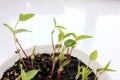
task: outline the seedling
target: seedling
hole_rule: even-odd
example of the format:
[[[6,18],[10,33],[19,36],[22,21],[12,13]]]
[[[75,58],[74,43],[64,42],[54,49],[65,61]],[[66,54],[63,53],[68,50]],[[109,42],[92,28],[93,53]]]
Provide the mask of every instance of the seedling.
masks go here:
[[[93,71],[88,69],[89,66],[91,62],[92,61],[96,60],[98,55],[97,50],[93,51],[90,55],[90,60],[87,65],[87,67],[81,66],[78,64],[78,69],[77,73],[75,77],[75,80],[78,80],[80,76],[82,76],[82,80],[88,80],[88,77],[91,72],[93,72]]]
[[[19,18],[14,27],[14,28],[11,27],[7,24],[6,23],[4,24],[3,25],[8,28],[11,32],[14,38],[14,41],[16,49],[15,53],[18,53],[21,60],[25,67],[26,68],[27,68],[23,60],[22,59],[20,52],[21,49],[22,51],[27,59],[28,59],[29,63],[30,63],[29,59],[26,53],[19,42],[17,36],[15,36],[19,33],[26,32],[32,32],[29,30],[21,28],[17,29],[17,26],[19,22],[23,22],[28,20],[34,16],[34,14],[30,13],[32,14],[21,14],[20,13]],[[19,47],[18,48],[18,46],[19,46]],[[19,50],[19,48],[20,48],[20,49]],[[32,66],[31,65],[31,67],[32,67]]]
[[[40,71],[38,70],[31,70],[27,72],[24,71],[22,64],[20,64],[20,66],[21,74],[14,80],[22,80],[20,79],[25,80],[30,80]]]
[[[100,68],[97,69],[96,76],[94,80],[98,80],[96,79],[99,78],[101,74],[103,74],[105,72],[115,72],[117,71],[109,68],[111,61],[110,61],[104,66],[106,67]]]
[[[51,80],[53,80],[53,76],[55,68],[57,62],[60,64],[58,65],[57,66],[57,80],[62,80],[62,73],[65,67],[66,69],[67,67],[66,73],[68,70],[68,65],[70,68],[69,64],[71,64],[71,55],[73,50],[76,46],[79,43],[77,42],[85,39],[92,38],[92,36],[86,35],[76,35],[74,32],[66,33],[64,31],[66,28],[62,26],[58,25],[55,18],[53,18],[54,22],[54,27],[51,33],[51,39],[53,51],[52,56],[50,56],[50,59],[52,66],[51,65],[48,69],[45,64],[43,66],[47,71],[51,71],[51,72],[48,77]],[[20,33],[27,32],[31,32],[31,31],[26,29],[18,28],[17,27],[19,23],[19,22],[23,22],[28,20],[32,18],[35,15],[33,14],[21,14],[20,13],[19,18],[14,27],[10,27],[8,24],[4,24],[11,32],[14,38],[14,41],[16,49],[15,53],[19,54],[22,64],[20,64],[20,75],[14,80],[30,80],[34,78],[35,76],[40,70],[35,70],[35,67],[38,66],[38,65],[34,66],[35,58],[35,50],[36,46],[34,46],[32,53],[32,54],[29,58],[28,56],[22,47],[19,41],[18,42],[17,34]],[[80,63],[78,63],[78,68],[76,65],[77,69],[76,76],[74,76],[74,79],[77,80],[81,79],[82,80],[89,80],[89,75],[94,71],[90,69],[89,66],[91,63],[91,62],[96,60],[98,56],[98,54],[97,50],[94,50],[90,55],[90,60],[86,66],[80,65]],[[110,64],[110,60],[106,65],[105,67],[97,69],[96,72],[96,74],[94,80],[97,80],[101,74],[107,71],[111,71],[114,72],[115,70],[108,68]],[[31,66],[30,69],[27,69],[27,67],[20,53],[20,49],[23,52],[28,61],[28,67],[29,65]],[[59,32],[58,35],[58,41],[55,45],[54,40],[54,34],[56,30]],[[27,72],[24,71],[23,67],[23,65],[25,69],[26,67]],[[40,65],[43,64],[44,63],[40,62]],[[43,61],[44,61],[44,57],[43,60],[41,59],[39,60]],[[41,67],[39,66],[39,67],[40,69]],[[41,76],[40,74],[39,77]],[[41,58],[40,56],[39,58]],[[49,70],[50,69],[52,70]]]
[[[31,57],[31,62],[33,67],[34,65],[33,66],[33,61],[35,58],[35,52],[36,46],[34,46]]]
[[[97,50],[94,50],[90,55],[90,61],[88,62],[87,67],[80,66],[78,63],[78,69],[77,73],[75,77],[75,80],[78,80],[80,76],[82,76],[82,80],[88,80],[88,77],[91,72],[93,72],[93,71],[88,69],[88,67],[92,61],[96,60],[98,56],[98,54]],[[111,72],[115,72],[115,70],[108,68],[110,64],[111,61],[109,61],[106,65],[105,67],[97,69],[96,71],[96,75],[94,79],[95,80],[97,80],[100,76],[101,74],[107,71]]]
[[[79,80],[80,75],[82,79],[83,80],[88,80],[88,77],[93,71],[83,66],[80,66],[78,63],[78,69],[76,77],[75,75],[75,80]]]
[[[60,66],[58,70],[58,76],[57,80],[61,80],[61,75],[62,77],[61,72],[63,71],[64,67],[70,63],[70,60],[65,60]]]

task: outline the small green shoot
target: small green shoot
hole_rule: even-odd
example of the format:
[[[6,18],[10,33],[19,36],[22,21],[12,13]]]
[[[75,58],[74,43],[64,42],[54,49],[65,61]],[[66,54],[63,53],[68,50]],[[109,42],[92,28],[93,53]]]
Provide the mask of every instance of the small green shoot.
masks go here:
[[[76,73],[75,80],[78,80],[81,74],[82,74],[81,70],[82,68],[78,63],[77,75]]]
[[[64,32],[61,30],[65,29],[63,26],[57,25],[56,19],[54,18],[53,17],[54,23],[54,27],[51,33],[51,40],[54,53],[55,53],[56,48],[55,48],[53,39],[53,35],[56,29],[58,29],[59,33],[58,38],[58,43],[63,40],[64,36]]]
[[[80,76],[82,76],[82,80],[88,80],[88,76],[94,71],[88,69],[88,68],[81,66],[78,64],[78,68],[77,73],[75,77],[75,80],[78,80]]]
[[[64,52],[65,48],[63,48],[61,52],[58,56],[59,60],[63,60],[66,59],[66,55],[65,57]]]
[[[31,70],[27,72],[24,71],[22,64],[20,64],[20,66],[21,74],[14,80],[22,80],[20,79],[25,80],[30,80],[35,77],[35,75],[40,71],[38,70]]]
[[[34,46],[32,51],[31,60],[34,60],[35,56],[34,57],[36,46]]]
[[[106,65],[105,67],[97,69],[97,71],[101,74],[107,71],[110,72],[115,72],[117,70],[110,69],[109,66],[111,62],[110,60]]]
[[[65,60],[60,66],[58,70],[58,73],[62,71],[63,71],[64,67],[70,63],[70,60]]]
[[[34,56],[35,52],[36,46],[34,46],[31,57],[32,68],[33,66],[33,61],[35,58],[35,54]]]
[[[81,75],[82,73],[82,80],[88,80],[88,76],[94,71],[88,69],[84,67],[82,69]]]
[[[96,60],[98,56],[98,53],[96,49],[95,51],[93,51],[90,55],[90,60]]]
[[[54,22],[54,26],[56,26],[57,22],[56,24],[56,20],[57,19],[53,18]]]
[[[98,80],[96,79],[99,78],[101,74],[103,74],[105,72],[113,72],[117,71],[109,68],[111,61],[110,61],[105,65],[106,66],[102,68],[98,68],[96,74],[96,76],[94,80]]]

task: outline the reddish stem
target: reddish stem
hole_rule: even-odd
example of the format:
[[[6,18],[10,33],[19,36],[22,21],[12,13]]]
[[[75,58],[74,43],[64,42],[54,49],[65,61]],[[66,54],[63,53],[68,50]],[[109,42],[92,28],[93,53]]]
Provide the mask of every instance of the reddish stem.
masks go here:
[[[62,76],[61,72],[58,72],[57,80],[61,80],[61,74]],[[59,61],[59,67],[62,63],[62,60]]]
[[[51,80],[52,80],[54,70],[55,66],[55,64],[57,63],[53,62],[51,74]]]
[[[66,57],[67,55],[67,60],[69,60],[69,55],[70,57],[69,51],[69,47],[67,50],[67,54]],[[67,65],[67,72],[68,70],[68,66],[70,65]]]
[[[72,47],[69,54],[69,58],[68,58],[70,61],[71,54],[73,49]]]
[[[27,68],[27,67],[22,59],[21,60],[25,68],[26,70]]]
[[[68,60],[69,56],[69,48],[67,48],[67,54],[66,55]]]
[[[62,76],[60,71],[58,74],[57,80],[61,80],[61,76]]]
[[[29,59],[26,53],[20,44],[18,40],[16,40],[17,43],[24,54],[26,58],[27,58],[30,65],[30,68],[33,69],[33,68],[32,64],[31,64]]]
[[[24,50],[20,44],[18,40],[16,40],[17,43],[24,54],[27,59],[29,59],[27,55]]]

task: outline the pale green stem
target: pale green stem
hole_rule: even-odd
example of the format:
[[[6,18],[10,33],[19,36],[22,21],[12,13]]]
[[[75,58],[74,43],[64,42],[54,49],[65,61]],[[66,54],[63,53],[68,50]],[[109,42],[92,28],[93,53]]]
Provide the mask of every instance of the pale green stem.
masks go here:
[[[87,69],[86,67],[87,70],[92,60],[90,60],[87,65]]]
[[[15,25],[14,30],[16,30],[16,28],[20,20],[19,19]]]

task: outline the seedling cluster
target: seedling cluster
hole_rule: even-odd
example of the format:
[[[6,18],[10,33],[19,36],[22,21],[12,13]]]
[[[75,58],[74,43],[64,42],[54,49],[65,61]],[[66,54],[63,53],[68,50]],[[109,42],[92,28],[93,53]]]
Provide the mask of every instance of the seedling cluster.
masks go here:
[[[72,51],[77,45],[78,41],[84,40],[85,39],[92,38],[92,36],[86,35],[76,35],[76,34],[72,32],[68,33],[65,33],[64,31],[66,28],[62,26],[58,25],[55,18],[53,18],[54,22],[54,27],[51,33],[51,39],[53,51],[51,58],[52,60],[52,65],[51,74],[49,75],[49,79],[52,80],[53,80],[53,74],[55,69],[56,63],[57,62],[59,62],[59,67],[57,73],[57,80],[62,80],[62,73],[64,69],[64,67],[65,67],[69,68],[68,67],[71,61],[70,56],[71,58]],[[17,39],[17,34],[20,33],[27,32],[31,32],[30,30],[18,28],[17,26],[19,23],[20,22],[24,22],[32,18],[35,15],[32,13],[28,14],[21,14],[20,13],[19,18],[17,22],[14,27],[15,28],[13,28],[7,24],[4,24],[4,26],[8,28],[11,32],[14,38],[13,41],[14,39],[15,47],[16,47],[15,54],[16,52],[19,56],[22,63],[22,64],[19,65],[21,72],[21,74],[15,79],[18,80],[30,80],[40,71],[42,70],[38,70],[34,69],[34,65],[33,62],[35,58],[35,54],[34,56],[36,46],[34,46],[33,51],[30,57],[29,59],[29,57],[25,51],[22,47],[20,43],[18,37]],[[90,55],[90,60],[86,66],[87,67],[83,66],[81,66],[78,62],[78,66],[76,74],[77,75],[73,78],[76,80],[89,80],[89,75],[94,71],[90,69],[89,70],[89,65],[90,65],[92,61],[96,60],[98,56],[98,53],[96,49],[95,51],[93,51]],[[98,80],[99,76],[103,73],[107,71],[111,71],[114,72],[115,70],[109,68],[110,62],[110,60],[106,65],[105,67],[97,69],[96,71],[94,80]],[[22,56],[21,55],[20,51],[22,51],[22,52],[25,56],[29,63],[27,64],[31,67],[30,68],[28,72],[25,72],[24,68],[27,69],[28,69],[27,66],[24,61]],[[58,37],[58,41],[55,45],[54,40],[54,35],[57,30],[59,32]]]

